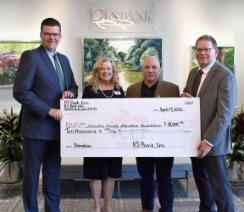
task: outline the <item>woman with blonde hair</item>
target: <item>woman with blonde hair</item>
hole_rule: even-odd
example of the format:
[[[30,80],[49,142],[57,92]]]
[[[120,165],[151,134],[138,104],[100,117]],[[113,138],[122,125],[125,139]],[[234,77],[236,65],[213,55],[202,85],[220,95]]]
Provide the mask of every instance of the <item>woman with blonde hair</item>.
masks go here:
[[[122,174],[122,157],[84,157],[84,179],[90,179],[90,187],[94,203],[93,212],[112,212],[111,206],[111,202],[115,183],[115,179],[120,178]],[[118,81],[117,70],[114,62],[111,58],[105,57],[100,57],[96,62],[93,67],[92,75],[88,82],[88,85],[84,89],[82,98],[125,98],[124,92]],[[104,192],[104,204],[101,210],[100,206],[100,199],[102,187]]]

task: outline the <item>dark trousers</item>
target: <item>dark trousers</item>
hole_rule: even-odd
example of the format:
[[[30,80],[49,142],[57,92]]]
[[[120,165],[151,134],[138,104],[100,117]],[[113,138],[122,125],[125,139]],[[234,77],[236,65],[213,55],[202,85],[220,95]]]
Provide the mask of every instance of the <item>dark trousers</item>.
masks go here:
[[[24,208],[26,212],[38,212],[38,205],[37,198],[38,186],[40,170],[42,164],[43,182],[43,189],[45,208],[45,212],[60,212],[59,206],[60,200],[60,185],[59,181],[61,160],[60,155],[60,140],[51,140],[27,139],[23,138],[24,162],[23,196]]]
[[[195,158],[191,158],[192,162],[193,173],[198,190],[200,199],[200,205],[199,210],[202,212],[209,212],[216,211],[215,204],[216,204],[218,212],[234,212],[234,206],[231,188],[228,179],[226,163],[226,155],[220,155],[218,156],[208,156],[201,159]]]
[[[173,165],[173,158],[160,158],[144,157],[136,158],[138,171],[142,179],[141,178],[140,190],[141,192],[142,208],[148,210],[153,210],[154,206],[154,179],[155,167],[156,169],[156,177],[158,184],[158,195],[159,201],[161,208],[158,210],[161,212],[173,212],[173,202],[174,198],[172,181],[171,176],[171,172]]]

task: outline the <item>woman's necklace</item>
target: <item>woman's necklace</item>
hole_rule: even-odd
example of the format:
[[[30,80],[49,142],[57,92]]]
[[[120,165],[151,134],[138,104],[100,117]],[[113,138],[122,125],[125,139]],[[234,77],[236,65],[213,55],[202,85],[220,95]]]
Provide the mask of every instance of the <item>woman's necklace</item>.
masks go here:
[[[103,96],[107,98],[112,98],[114,94],[114,90],[113,88],[112,93],[110,96],[108,96],[102,91],[104,90],[100,90]]]

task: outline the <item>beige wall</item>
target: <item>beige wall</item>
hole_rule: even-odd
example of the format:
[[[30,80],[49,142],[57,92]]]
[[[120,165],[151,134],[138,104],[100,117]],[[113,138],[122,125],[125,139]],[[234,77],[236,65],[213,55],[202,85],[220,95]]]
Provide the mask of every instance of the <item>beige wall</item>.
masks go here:
[[[47,17],[53,17],[61,21],[63,38],[57,50],[67,55],[70,60],[75,76],[77,82],[81,89],[82,83],[82,46],[81,42],[82,38],[87,37],[161,37],[163,40],[163,63],[164,79],[175,83],[179,85],[182,91],[189,71],[190,51],[190,45],[194,45],[196,39],[203,34],[210,34],[215,37],[219,45],[226,46],[235,46],[236,54],[235,66],[239,92],[244,90],[244,61],[243,57],[244,43],[244,1],[242,0],[174,0],[151,0],[155,5],[155,21],[154,25],[156,29],[151,31],[146,28],[145,32],[101,33],[92,32],[89,27],[91,26],[89,12],[90,5],[95,7],[102,2],[105,8],[112,5],[115,8],[122,4],[136,7],[139,4],[148,3],[149,0],[89,0],[20,0],[0,0],[0,40],[4,41],[8,40],[27,41],[39,40],[40,24],[43,19]],[[12,97],[12,88],[0,88],[0,109],[13,106],[18,110],[19,104]],[[238,104],[244,103],[244,95],[239,95]],[[80,88],[80,95],[82,91]]]

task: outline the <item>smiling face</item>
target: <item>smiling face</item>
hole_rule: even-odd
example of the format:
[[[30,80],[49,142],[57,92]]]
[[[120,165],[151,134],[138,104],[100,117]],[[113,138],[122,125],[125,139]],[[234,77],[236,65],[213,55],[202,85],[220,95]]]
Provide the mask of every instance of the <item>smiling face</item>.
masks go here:
[[[218,49],[213,47],[212,42],[210,40],[206,40],[202,39],[204,40],[199,40],[196,45],[195,50],[196,48],[195,52],[196,58],[199,64],[200,68],[204,68],[210,64],[214,61],[215,61],[218,54]]]
[[[144,60],[143,64],[142,71],[144,78],[144,82],[149,86],[153,85],[158,81],[160,72],[160,64],[157,58],[155,57],[148,57]]]
[[[41,42],[44,48],[48,50],[48,51],[55,52],[58,45],[61,39],[60,28],[59,26],[52,26],[44,25],[41,33],[40,34]]]
[[[98,76],[100,81],[106,83],[110,83],[113,76],[113,70],[112,65],[110,61],[106,61],[102,63],[101,67],[98,72]]]

